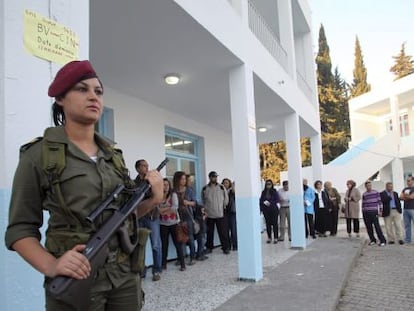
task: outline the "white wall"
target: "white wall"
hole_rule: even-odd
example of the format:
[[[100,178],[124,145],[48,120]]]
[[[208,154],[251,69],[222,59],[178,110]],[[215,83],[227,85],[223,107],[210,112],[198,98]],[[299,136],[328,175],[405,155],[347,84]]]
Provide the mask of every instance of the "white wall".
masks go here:
[[[134,167],[135,161],[139,158],[144,158],[150,160],[150,165],[155,166],[165,157],[164,140],[165,126],[175,128],[204,138],[205,148],[205,156],[206,176],[210,170],[216,170],[219,174],[221,178],[227,177],[232,179],[234,170],[232,163],[232,148],[231,135],[217,130],[206,125],[198,123],[145,102],[139,99],[122,94],[113,89],[105,88],[105,106],[109,107],[114,109],[115,121],[115,139],[122,150],[127,164],[131,172],[131,177],[136,175]]]
[[[351,132],[352,144],[357,144],[368,137],[372,136],[376,138],[380,138],[382,136],[386,134],[386,127],[385,120],[379,117],[375,117],[367,114],[351,112],[350,115],[350,120]]]
[[[81,0],[39,0],[35,1],[25,0],[2,0],[0,6],[0,27],[2,44],[0,44],[0,71],[1,75],[0,82],[0,148],[1,152],[0,179],[0,196],[1,240],[4,241],[4,234],[7,222],[8,206],[13,175],[18,161],[19,147],[36,137],[42,135],[44,128],[51,125],[51,100],[47,95],[47,89],[54,75],[60,66],[30,55],[24,50],[23,41],[23,15],[24,9],[29,9],[66,25],[78,34],[80,42],[80,59],[88,58],[89,48],[89,1]],[[26,263],[15,253],[8,251],[2,246],[0,253],[0,300],[2,304],[1,310],[9,311],[44,310],[44,302],[43,277]]]

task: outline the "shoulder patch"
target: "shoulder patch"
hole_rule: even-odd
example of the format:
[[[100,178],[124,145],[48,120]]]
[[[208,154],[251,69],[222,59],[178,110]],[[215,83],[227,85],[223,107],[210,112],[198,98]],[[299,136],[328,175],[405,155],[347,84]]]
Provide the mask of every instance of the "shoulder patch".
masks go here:
[[[30,148],[30,147],[39,142],[44,138],[42,137],[39,137],[35,138],[29,142],[25,144],[20,147],[20,153],[24,152]]]

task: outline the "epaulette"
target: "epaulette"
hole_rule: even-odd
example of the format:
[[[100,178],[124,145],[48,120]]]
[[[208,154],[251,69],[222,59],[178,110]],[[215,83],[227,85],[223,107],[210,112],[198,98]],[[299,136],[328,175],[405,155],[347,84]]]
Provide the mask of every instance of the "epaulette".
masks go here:
[[[123,154],[122,150],[117,148],[113,147],[113,150],[118,153],[122,155]]]
[[[35,138],[29,142],[25,144],[20,147],[20,153],[27,151],[29,148],[35,144],[43,139],[43,137],[38,137],[36,138]]]

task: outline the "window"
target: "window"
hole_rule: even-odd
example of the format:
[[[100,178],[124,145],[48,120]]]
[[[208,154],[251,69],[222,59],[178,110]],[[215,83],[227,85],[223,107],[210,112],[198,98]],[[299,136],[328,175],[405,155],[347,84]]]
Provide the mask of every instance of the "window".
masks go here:
[[[392,119],[388,119],[386,122],[386,129],[387,133],[393,130]]]
[[[97,132],[113,141],[115,140],[114,137],[114,113],[113,109],[105,107],[104,108],[102,115],[100,119],[95,125],[95,129]]]
[[[409,133],[409,129],[408,114],[403,114],[405,115],[400,115],[399,119],[400,127],[400,133],[401,137],[407,136],[411,135]]]
[[[408,136],[410,135],[409,126],[408,114],[404,114],[399,116],[399,123],[400,135],[401,137]],[[391,131],[393,131],[393,124],[392,119],[388,119],[386,122],[386,129],[387,133]]]
[[[167,127],[165,133],[165,149],[166,155],[169,159],[166,168],[166,176],[172,183],[173,176],[176,171],[183,171],[188,175],[192,176],[193,184],[192,186],[196,195],[199,200],[202,186],[200,183],[201,182],[200,171],[200,161],[203,138]]]

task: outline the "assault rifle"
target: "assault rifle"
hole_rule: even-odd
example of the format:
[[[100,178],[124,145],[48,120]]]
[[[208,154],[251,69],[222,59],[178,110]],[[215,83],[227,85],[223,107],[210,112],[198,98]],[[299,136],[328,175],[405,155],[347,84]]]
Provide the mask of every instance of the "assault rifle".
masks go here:
[[[123,191],[132,192],[130,197],[119,209],[115,210],[113,214],[99,229],[90,239],[86,244],[83,254],[89,260],[91,267],[91,272],[89,278],[80,280],[65,276],[58,276],[52,279],[47,288],[48,292],[51,296],[72,306],[78,311],[82,311],[87,310],[90,303],[90,290],[98,269],[105,263],[109,252],[107,244],[110,239],[124,224],[128,217],[132,214],[139,203],[143,200],[146,193],[150,188],[149,182],[143,182],[137,188],[130,190],[125,189],[124,185],[118,185],[108,197],[86,218],[89,222],[93,222]],[[156,169],[159,171],[169,162],[167,157]]]

